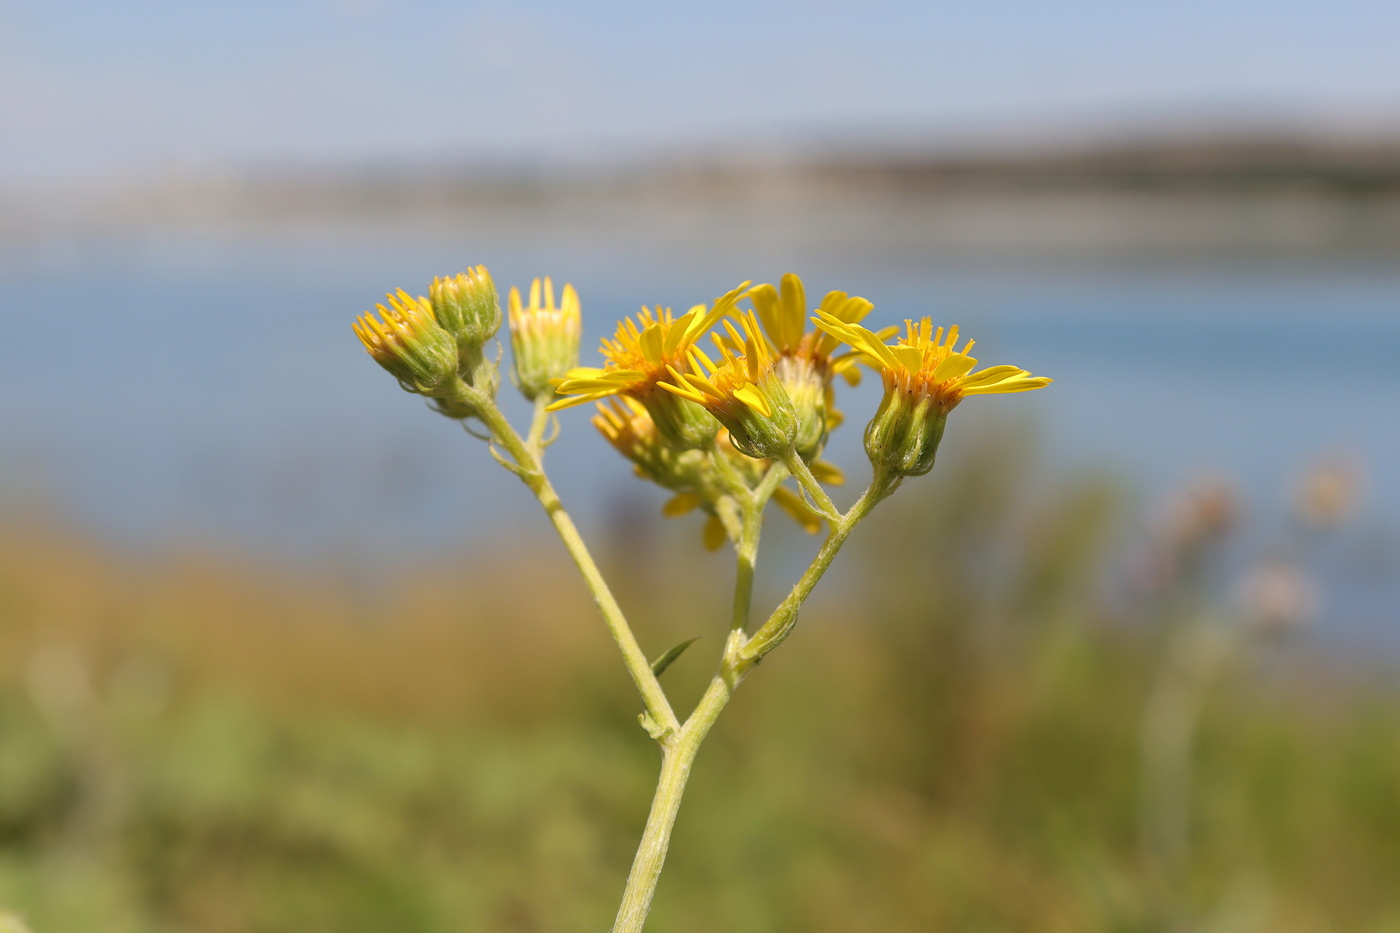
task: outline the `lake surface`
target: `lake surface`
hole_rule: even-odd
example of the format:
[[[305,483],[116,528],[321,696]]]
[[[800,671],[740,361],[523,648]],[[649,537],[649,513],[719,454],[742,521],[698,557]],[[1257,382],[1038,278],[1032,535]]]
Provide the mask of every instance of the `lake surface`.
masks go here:
[[[745,278],[774,281],[786,270],[803,274],[812,300],[834,287],[873,299],[877,325],[927,313],[977,339],[983,362],[1011,362],[1057,380],[1047,390],[1026,395],[970,400],[954,414],[949,439],[981,409],[1036,425],[1055,468],[1093,467],[1122,475],[1144,503],[1198,474],[1219,471],[1236,476],[1258,514],[1272,514],[1300,469],[1326,452],[1343,451],[1367,464],[1366,533],[1394,542],[1400,507],[1400,264],[1378,258],[1060,259],[949,255],[891,260],[786,251],[668,250],[666,244],[587,242],[573,236],[495,243],[482,235],[378,235],[373,230],[84,240],[0,254],[0,310],[7,335],[0,372],[0,456],[5,494],[13,503],[36,499],[115,541],[151,546],[192,536],[258,550],[277,559],[412,554],[531,518],[521,490],[473,442],[404,393],[364,356],[349,327],[353,317],[399,285],[420,293],[431,276],[485,261],[503,286],[548,272],[579,287],[585,312],[585,361],[619,316],[656,301],[680,307],[710,299]],[[634,486],[627,471],[576,410],[551,455],[563,493],[588,525]],[[1342,606],[1357,629],[1400,632],[1400,590],[1387,578]],[[846,428],[831,455],[855,475],[862,469],[857,430]],[[877,398],[869,381],[844,407],[858,425]]]

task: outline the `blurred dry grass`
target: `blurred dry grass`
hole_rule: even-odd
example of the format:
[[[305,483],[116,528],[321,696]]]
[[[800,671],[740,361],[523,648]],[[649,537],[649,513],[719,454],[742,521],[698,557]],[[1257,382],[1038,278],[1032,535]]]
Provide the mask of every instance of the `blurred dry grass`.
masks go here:
[[[859,532],[844,566],[820,588],[798,634],[746,684],[702,755],[652,922],[657,931],[966,931],[1400,931],[1400,707],[1392,676],[1236,659],[1205,703],[1198,743],[1190,866],[1173,878],[1145,852],[1138,832],[1140,723],[1174,620],[1168,601],[1104,599],[1123,544],[1124,496],[1103,476],[1044,477],[1014,430],[966,440],[928,482],[912,485]],[[655,752],[635,722],[636,702],[586,595],[557,546],[526,540],[372,577],[271,567],[191,548],[160,558],[115,554],[43,520],[10,519],[0,530],[0,905],[25,915],[36,933],[599,930],[611,914],[654,781]],[[623,515],[605,554],[645,644],[655,649],[723,623],[727,560],[699,560],[693,530]],[[665,677],[683,705],[704,680],[711,636]],[[774,527],[770,561],[795,538]]]

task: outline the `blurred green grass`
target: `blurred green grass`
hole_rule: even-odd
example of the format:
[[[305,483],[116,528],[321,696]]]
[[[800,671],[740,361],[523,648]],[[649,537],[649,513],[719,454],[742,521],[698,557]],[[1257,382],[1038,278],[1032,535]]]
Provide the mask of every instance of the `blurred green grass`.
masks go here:
[[[857,533],[846,560],[818,590],[796,635],[746,683],[699,758],[650,927],[663,933],[934,931],[1400,930],[1400,692],[1386,671],[1239,659],[1206,701],[1197,745],[1191,861],[1182,877],[1167,876],[1139,840],[1140,724],[1172,624],[1156,603],[1108,598],[1132,505],[1110,477],[1046,474],[1016,429],[966,437],[927,482],[912,483]],[[653,787],[658,753],[636,723],[637,704],[603,628],[560,548],[541,536],[370,576],[277,567],[190,547],[162,558],[115,553],[46,519],[10,516],[0,528],[0,906],[24,915],[36,933],[253,933],[603,930],[612,914]],[[701,689],[726,616],[729,558],[701,555],[693,527],[654,522],[649,505],[620,513],[601,551],[645,644],[654,650],[696,633],[708,636],[665,675],[682,707]],[[768,562],[792,566],[812,543],[772,523]],[[785,583],[771,568],[759,587],[772,597]]]

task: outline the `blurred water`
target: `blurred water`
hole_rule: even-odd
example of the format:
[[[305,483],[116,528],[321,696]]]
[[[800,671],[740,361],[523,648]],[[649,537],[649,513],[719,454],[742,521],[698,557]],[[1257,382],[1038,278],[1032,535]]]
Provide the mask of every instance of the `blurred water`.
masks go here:
[[[838,287],[873,299],[877,324],[927,313],[976,337],[984,362],[1011,362],[1057,379],[1045,392],[970,400],[954,414],[948,444],[983,411],[1040,425],[1052,464],[1117,470],[1146,499],[1203,470],[1233,473],[1261,514],[1275,509],[1298,470],[1322,452],[1341,450],[1363,459],[1371,473],[1367,525],[1392,530],[1400,511],[1400,269],[1387,262],[1338,259],[1090,260],[846,257],[717,249],[681,254],[664,244],[523,240],[503,245],[481,237],[358,232],[118,239],[61,244],[0,257],[0,307],[7,333],[0,370],[0,465],[10,501],[42,499],[68,517],[123,542],[157,543],[190,535],[258,548],[273,558],[411,555],[489,529],[539,522],[513,479],[492,464],[478,445],[400,390],[362,354],[348,324],[390,287],[422,291],[429,277],[485,261],[503,284],[545,272],[575,282],[583,297],[587,346],[640,303],[705,301],[746,277],[772,281],[789,269],[805,275],[811,298]],[[575,410],[552,454],[563,494],[591,525],[622,495],[662,496],[639,485]],[[1383,580],[1351,610],[1378,624],[1400,617],[1395,581]],[[831,455],[855,476],[862,472],[857,430],[845,430]],[[876,400],[868,383],[843,405],[857,425]]]

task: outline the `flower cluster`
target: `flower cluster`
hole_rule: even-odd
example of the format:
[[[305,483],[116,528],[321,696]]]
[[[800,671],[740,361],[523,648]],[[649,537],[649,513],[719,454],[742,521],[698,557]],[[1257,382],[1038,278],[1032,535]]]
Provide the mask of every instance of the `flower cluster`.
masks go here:
[[[861,324],[874,307],[867,299],[832,290],[809,315],[802,279],[789,273],[776,285],[745,283],[678,316],[668,306],[647,307],[619,323],[612,337],[601,340],[602,366],[577,367],[581,314],[577,292],[566,283],[557,304],[551,279],[533,280],[527,304],[513,287],[508,300],[514,382],[524,395],[552,412],[588,402],[598,403],[593,423],[643,478],[675,493],[664,511],[672,516],[699,508],[709,514],[705,542],[716,547],[726,536],[725,507],[740,491],[756,489],[772,471],[785,466],[806,474],[803,494],[773,483],[766,494],[810,531],[821,527],[820,510],[808,501],[813,482],[839,483],[840,471],[818,459],[830,434],[844,419],[834,404],[836,376],[856,385],[862,364],[881,374],[885,392],[863,438],[878,483],[890,489],[903,478],[931,470],[949,412],[969,395],[1030,391],[1051,382],[1012,365],[999,365],[976,371],[972,340],[959,347],[958,327],[934,328],[929,318],[907,322],[901,336],[894,327],[874,331]],[[407,389],[430,397],[443,413],[464,418],[474,411],[462,385],[495,391],[494,367],[481,352],[502,321],[496,289],[485,266],[432,282],[429,298],[414,298],[401,290],[355,324],[366,350]]]

